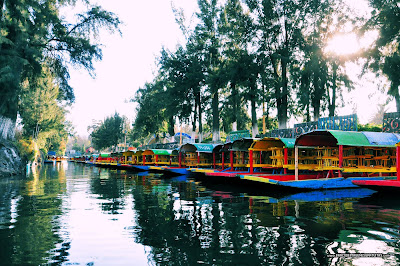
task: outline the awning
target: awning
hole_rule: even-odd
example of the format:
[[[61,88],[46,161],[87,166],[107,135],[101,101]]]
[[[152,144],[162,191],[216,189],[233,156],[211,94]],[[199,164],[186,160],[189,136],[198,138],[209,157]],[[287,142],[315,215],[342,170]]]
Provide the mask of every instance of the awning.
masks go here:
[[[135,152],[131,150],[123,152],[123,156],[133,156],[131,155],[135,154]]]
[[[370,144],[374,145],[385,146],[393,146],[400,141],[400,135],[395,133],[375,132],[362,132],[367,138],[370,143]]]
[[[296,140],[295,145],[300,146],[325,146],[329,147],[341,145],[346,146],[353,146],[374,147],[383,146],[385,147],[394,146],[396,142],[389,145],[385,144],[384,138],[388,137],[388,133],[374,132],[355,132],[349,131],[327,130],[316,130],[300,135]],[[386,143],[393,143],[390,141],[386,141]],[[395,137],[391,136],[392,140]],[[370,139],[372,142],[371,144]]]
[[[173,150],[158,149],[154,149],[152,150],[155,155],[171,155],[172,151]]]
[[[254,140],[250,138],[242,138],[244,139],[235,140],[232,145],[231,150],[236,151],[245,151],[247,152],[251,146],[253,144]]]
[[[210,144],[198,143],[194,143],[192,144],[189,143],[182,145],[180,149],[181,152],[199,152],[208,153],[212,153],[215,146],[216,146],[220,144]]]
[[[102,153],[102,155],[101,153],[99,157],[106,158],[110,156],[110,154],[108,153]]]
[[[294,138],[279,138],[267,137],[260,140],[255,140],[250,148],[252,150],[265,150],[272,147],[290,148],[294,148],[295,140]]]

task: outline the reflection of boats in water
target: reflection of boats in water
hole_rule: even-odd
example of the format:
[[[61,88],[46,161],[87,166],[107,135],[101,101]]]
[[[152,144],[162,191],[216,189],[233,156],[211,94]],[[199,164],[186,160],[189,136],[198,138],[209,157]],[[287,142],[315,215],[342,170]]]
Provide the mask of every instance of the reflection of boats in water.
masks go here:
[[[352,198],[356,199],[365,198],[370,196],[376,192],[369,189],[359,188],[361,189],[349,189],[325,190],[311,191],[295,193],[279,193],[269,192],[265,196],[258,195],[260,196],[245,195],[248,197],[254,199],[260,200],[264,200],[270,203],[282,201],[303,201],[307,202],[324,201],[339,200],[347,198]]]
[[[67,161],[68,158],[65,156],[57,156],[55,160],[57,161],[55,162],[63,162]]]
[[[307,202],[324,201],[339,200],[347,198],[351,198],[358,199],[370,197],[372,195],[377,192],[364,188],[336,189],[314,190],[309,191],[289,190],[284,191],[282,190],[270,190],[254,187],[242,186],[240,187],[234,184],[228,184],[224,183],[218,184],[215,183],[201,182],[202,185],[209,189],[225,194],[239,194],[252,200],[260,200],[271,203],[283,201],[302,201]]]

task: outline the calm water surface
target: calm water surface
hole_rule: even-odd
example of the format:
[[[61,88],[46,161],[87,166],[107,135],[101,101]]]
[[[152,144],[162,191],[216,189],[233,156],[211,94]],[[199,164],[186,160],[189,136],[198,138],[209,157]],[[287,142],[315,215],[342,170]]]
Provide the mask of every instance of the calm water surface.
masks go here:
[[[166,178],[162,175],[96,168],[79,164],[66,163],[43,166],[38,172],[31,172],[27,178],[10,178],[0,180],[0,264],[5,265],[174,265],[400,265],[400,199],[379,195],[368,190],[330,191],[326,193],[309,193],[282,195],[266,191],[218,184],[203,184],[185,177]]]

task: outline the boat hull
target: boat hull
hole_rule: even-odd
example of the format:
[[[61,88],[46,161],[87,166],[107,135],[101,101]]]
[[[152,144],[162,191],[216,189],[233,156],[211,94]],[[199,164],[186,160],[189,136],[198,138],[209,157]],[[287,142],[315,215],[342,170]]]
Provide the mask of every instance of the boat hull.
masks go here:
[[[354,184],[361,187],[371,189],[376,191],[385,192],[400,192],[400,181],[394,180],[356,180],[352,182]]]
[[[353,183],[353,181],[362,180],[382,180],[386,177],[349,177],[345,178],[341,177],[337,178],[328,178],[314,179],[312,178],[308,179],[303,176],[302,177],[303,180],[289,180],[283,181],[279,180],[279,176],[275,177],[271,175],[267,176],[240,175],[241,180],[247,181],[251,183],[268,185],[274,187],[282,189],[315,190],[333,189],[356,188],[360,187]]]

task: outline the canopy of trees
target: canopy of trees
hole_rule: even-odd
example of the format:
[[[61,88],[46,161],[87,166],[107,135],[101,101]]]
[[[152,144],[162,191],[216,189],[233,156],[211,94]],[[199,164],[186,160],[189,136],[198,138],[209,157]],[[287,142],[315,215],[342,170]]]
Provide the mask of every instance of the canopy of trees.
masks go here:
[[[65,120],[65,106],[73,102],[74,98],[73,88],[69,84],[69,66],[80,67],[94,73],[93,61],[101,59],[102,52],[99,44],[93,41],[101,28],[105,28],[111,31],[118,31],[119,19],[112,13],[105,11],[99,6],[93,6],[87,0],[82,1],[88,9],[84,12],[76,15],[76,21],[72,24],[59,13],[63,8],[75,5],[79,0],[66,1],[60,0],[41,1],[37,0],[20,1],[14,0],[0,0],[0,115],[16,120],[18,113],[22,120],[24,138],[32,137],[38,140],[39,147],[45,150],[58,148],[61,143],[66,141],[69,124]]]
[[[400,100],[398,89],[400,84],[399,35],[400,16],[398,0],[369,0],[370,7],[374,10],[371,17],[357,17],[344,0],[296,0],[292,1],[274,0],[199,0],[195,27],[188,27],[182,10],[174,8],[177,22],[186,38],[186,43],[181,45],[174,51],[162,50],[159,59],[159,70],[154,80],[138,90],[133,100],[138,103],[133,137],[137,139],[161,132],[172,132],[175,121],[192,123],[194,131],[199,131],[200,139],[205,127],[209,127],[215,141],[219,141],[219,131],[251,129],[254,137],[258,132],[257,119],[257,110],[262,103],[266,106],[265,115],[269,118],[275,112],[279,128],[286,128],[290,117],[304,117],[304,122],[316,120],[322,115],[334,116],[338,106],[344,102],[342,92],[353,88],[352,82],[346,74],[345,64],[346,60],[355,60],[362,57],[368,59],[365,67],[387,76],[391,83],[389,94],[395,96],[400,110]],[[379,29],[380,35],[373,48],[357,55],[345,57],[325,50],[328,41],[338,34],[353,32],[368,34],[372,29]]]
[[[124,124],[126,119],[122,117],[117,113],[115,113],[114,116],[107,117],[90,135],[92,139],[92,143],[95,149],[100,150],[111,147],[115,146],[122,141],[125,135],[124,128]]]

